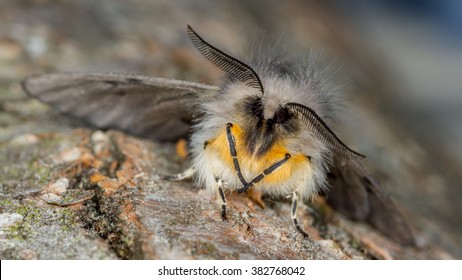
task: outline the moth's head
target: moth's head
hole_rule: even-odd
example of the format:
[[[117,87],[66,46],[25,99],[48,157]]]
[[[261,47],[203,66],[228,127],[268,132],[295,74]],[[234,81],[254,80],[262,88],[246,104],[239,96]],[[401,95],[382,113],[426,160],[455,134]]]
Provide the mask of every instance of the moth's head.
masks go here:
[[[241,97],[236,102],[233,109],[240,118],[240,122],[247,130],[260,131],[265,131],[267,135],[270,132],[276,134],[273,136],[284,136],[285,140],[288,137],[296,137],[300,132],[302,125],[297,117],[297,113],[287,106],[283,96],[279,91],[274,94],[268,94],[264,95],[258,94],[253,94]],[[233,94],[233,87],[229,87],[227,94]]]
[[[233,108],[222,108],[236,112],[234,117],[240,119],[246,133],[247,142],[252,150],[257,147],[260,154],[266,153],[281,134],[284,138],[295,137],[302,132],[309,136],[302,140],[311,140],[322,145],[332,153],[348,157],[364,157],[364,156],[348,148],[332,131],[318,114],[321,104],[308,99],[316,97],[316,93],[310,94],[300,94],[314,89],[305,86],[309,85],[304,78],[299,84],[283,71],[266,71],[262,79],[252,67],[221,51],[205,41],[188,25],[188,34],[193,44],[200,53],[212,63],[227,73],[230,80],[224,86],[225,95],[222,99],[236,101],[234,102],[223,102],[223,104],[229,103]],[[298,102],[297,98],[307,99]],[[307,143],[300,143],[301,146]]]
[[[268,126],[275,125],[285,125],[294,118],[295,114],[288,109],[284,104],[279,104],[274,106],[268,105],[266,107],[264,102],[263,97],[257,96],[252,96],[244,99],[242,103],[242,108],[244,115],[250,118],[253,118],[266,123]]]
[[[224,99],[231,100],[233,104],[232,109],[234,113],[253,125],[258,123],[259,127],[263,125],[269,128],[287,126],[286,132],[290,131],[295,132],[295,128],[293,122],[295,115],[287,105],[283,104],[292,101],[289,97],[296,95],[292,82],[286,77],[282,77],[273,74],[265,75],[261,78],[253,68],[241,61],[235,58],[230,56],[204,41],[189,25],[188,28],[188,34],[193,44],[200,53],[211,62],[228,74],[228,79],[223,88],[225,94]],[[288,127],[290,123],[293,127]]]

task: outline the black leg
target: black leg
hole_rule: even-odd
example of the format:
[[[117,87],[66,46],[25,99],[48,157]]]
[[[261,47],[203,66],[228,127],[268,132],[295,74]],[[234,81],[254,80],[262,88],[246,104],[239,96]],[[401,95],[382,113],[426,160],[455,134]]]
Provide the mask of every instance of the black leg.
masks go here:
[[[232,134],[231,128],[232,128],[234,124],[228,123],[226,128],[227,138],[231,155],[233,160],[234,168],[239,179],[244,186],[237,191],[241,193],[245,191],[263,179],[265,176],[270,174],[286,162],[288,161],[291,156],[288,152],[283,159],[278,161],[274,163],[268,168],[264,170],[261,174],[257,175],[254,179],[249,182],[246,181],[242,174],[241,170],[237,156],[236,145],[234,137]]]
[[[293,221],[294,225],[298,232],[300,232],[304,238],[308,238],[309,236],[300,226],[297,219],[296,215],[298,200],[298,195],[296,191],[294,191],[292,199],[292,206],[291,217]]]
[[[215,179],[217,183],[218,191],[222,205],[222,211],[221,213],[223,221],[227,221],[226,208],[227,203],[226,200],[224,192],[222,187],[224,183],[225,182],[218,177],[215,178]]]
[[[245,191],[257,183],[265,177],[273,172],[278,168],[288,161],[291,156],[289,153],[286,153],[284,159],[278,161],[274,163],[268,168],[266,169],[260,174],[253,179],[249,183],[245,184],[243,188],[239,189],[238,190],[239,193],[241,193]]]
[[[239,179],[244,186],[247,184],[247,183],[242,174],[241,171],[239,163],[237,157],[236,145],[234,137],[232,134],[231,129],[233,125],[230,123],[228,123],[226,128],[227,138],[230,150],[230,153],[232,157],[235,170]]]

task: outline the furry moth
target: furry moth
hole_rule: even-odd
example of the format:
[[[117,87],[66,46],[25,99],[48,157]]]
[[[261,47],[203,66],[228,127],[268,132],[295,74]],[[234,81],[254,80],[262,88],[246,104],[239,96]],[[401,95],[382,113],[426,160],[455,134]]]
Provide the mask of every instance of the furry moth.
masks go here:
[[[309,61],[299,64],[285,62],[284,58],[274,54],[256,57],[245,63],[212,46],[188,26],[187,32],[195,48],[208,60],[227,74],[220,87],[185,81],[135,75],[73,73],[55,73],[28,77],[21,83],[25,92],[62,112],[84,120],[99,128],[115,128],[139,136],[158,141],[173,141],[181,137],[189,137],[193,167],[181,174],[174,175],[169,178],[175,180],[193,177],[196,185],[203,186],[219,199],[222,205],[221,214],[223,219],[227,219],[225,194],[231,191],[244,192],[250,189],[255,189],[274,196],[292,196],[291,218],[295,227],[303,236],[307,236],[297,221],[297,205],[302,201],[309,199],[321,191],[327,194],[327,201],[336,209],[350,218],[367,221],[392,239],[402,244],[414,245],[414,238],[408,225],[389,197],[385,195],[359,162],[364,156],[348,147],[324,121],[332,117],[335,105],[327,81],[311,66]]]

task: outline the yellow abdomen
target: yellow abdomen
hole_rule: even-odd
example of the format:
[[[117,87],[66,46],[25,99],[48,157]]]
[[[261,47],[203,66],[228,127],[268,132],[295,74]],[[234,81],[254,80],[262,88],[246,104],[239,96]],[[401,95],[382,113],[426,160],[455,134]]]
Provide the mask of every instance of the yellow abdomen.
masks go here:
[[[243,131],[238,125],[234,124],[231,129],[231,131],[235,139],[237,157],[242,172],[245,178],[245,174],[252,174],[252,176],[257,176],[274,163],[283,159],[287,153],[291,153],[285,148],[283,141],[276,142],[270,150],[263,156],[257,156],[250,154],[243,141]],[[291,154],[290,159],[272,173],[266,176],[257,184],[276,184],[285,182],[293,176],[295,172],[303,168],[309,168],[309,160],[306,155],[300,154]],[[229,146],[225,127],[217,138],[208,141],[207,148],[214,152],[234,171],[234,165]],[[246,177],[246,181],[251,181],[253,178]]]

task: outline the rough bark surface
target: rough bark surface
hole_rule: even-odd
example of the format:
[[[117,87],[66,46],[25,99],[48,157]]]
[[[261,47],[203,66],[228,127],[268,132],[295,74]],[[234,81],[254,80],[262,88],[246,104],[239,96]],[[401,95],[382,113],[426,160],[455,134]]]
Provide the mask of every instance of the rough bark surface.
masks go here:
[[[363,224],[355,224],[332,211],[323,201],[319,200],[308,206],[301,207],[301,220],[311,237],[306,240],[294,230],[290,220],[290,201],[264,200],[266,207],[262,208],[252,199],[244,195],[230,194],[229,199],[229,221],[221,221],[220,206],[203,190],[194,188],[191,182],[169,182],[161,180],[158,175],[181,169],[173,144],[155,144],[130,137],[115,131],[104,132],[78,129],[66,133],[36,134],[22,135],[5,144],[2,150],[2,164],[10,167],[4,171],[3,192],[1,203],[3,226],[1,249],[2,258],[39,258],[46,259],[79,258],[166,259],[295,259],[412,258],[445,257],[444,253],[436,249],[424,249],[402,248],[385,239]]]

